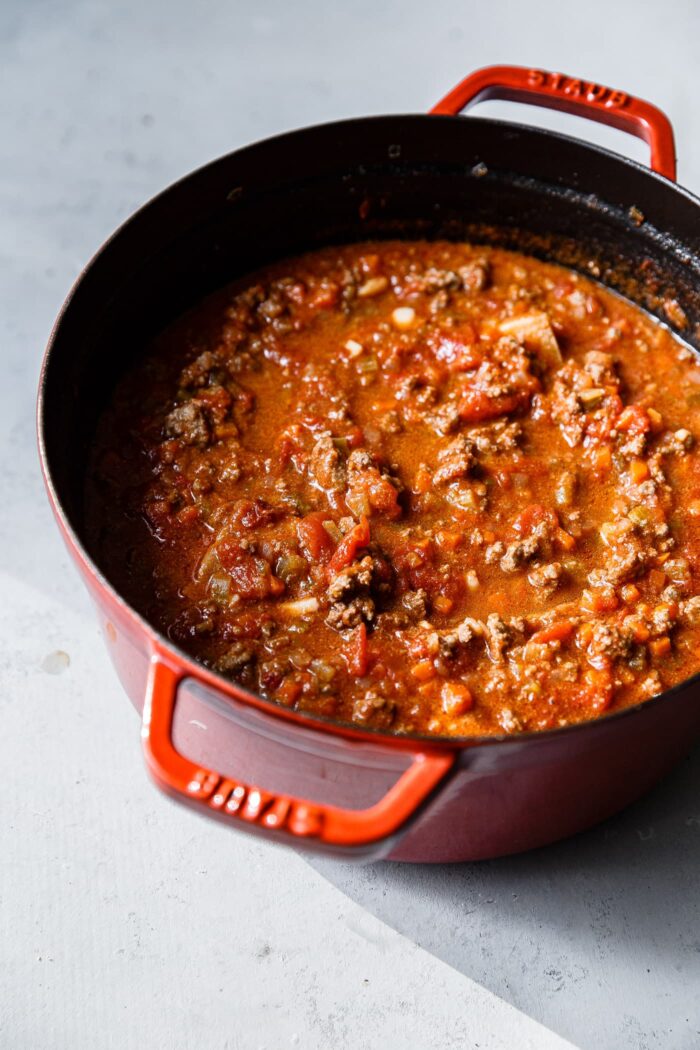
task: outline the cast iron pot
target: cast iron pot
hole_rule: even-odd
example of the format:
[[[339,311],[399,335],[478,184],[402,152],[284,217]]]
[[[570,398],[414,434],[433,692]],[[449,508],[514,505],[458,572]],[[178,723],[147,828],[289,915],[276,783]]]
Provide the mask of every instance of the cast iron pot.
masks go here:
[[[205,294],[265,263],[325,244],[387,236],[464,238],[516,248],[584,270],[666,320],[687,320],[679,334],[695,347],[700,319],[700,208],[698,200],[676,186],[673,134],[667,118],[654,106],[598,84],[537,70],[494,66],[469,76],[428,115],[382,116],[321,125],[278,136],[224,156],[169,188],[132,217],[97,254],[73,288],[54,329],[44,361],[38,403],[40,452],[49,496],[62,533],[92,596],[120,679],[142,717],[142,740],[147,766],[159,787],[202,812],[274,840],[359,858],[436,862],[488,858],[545,844],[592,825],[639,797],[685,754],[700,730],[700,684],[697,676],[634,709],[570,728],[506,738],[402,738],[312,718],[256,697],[192,660],[141,618],[102,574],[83,542],[82,497],[88,449],[96,418],[121,372],[159,329]],[[463,108],[487,96],[521,100],[578,113],[639,135],[650,144],[652,170],[577,140],[518,124],[458,117]]]

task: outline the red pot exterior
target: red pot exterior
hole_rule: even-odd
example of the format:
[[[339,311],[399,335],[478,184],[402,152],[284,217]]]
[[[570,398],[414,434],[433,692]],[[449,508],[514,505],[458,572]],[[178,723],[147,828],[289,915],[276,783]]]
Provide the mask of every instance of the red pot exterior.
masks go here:
[[[128,272],[134,257],[146,258],[155,238],[169,246],[174,226],[188,209],[182,238],[211,222],[210,200],[245,201],[245,179],[262,181],[289,161],[291,190],[305,206],[303,162],[311,170],[311,215],[325,208],[328,230],[332,207],[316,189],[321,172],[338,196],[338,222],[354,223],[362,198],[350,182],[344,198],[333,164],[348,165],[360,144],[367,155],[357,170],[358,186],[375,177],[380,209],[391,206],[390,186],[396,185],[397,215],[422,230],[413,182],[420,160],[430,200],[442,192],[454,215],[462,212],[465,181],[474,199],[483,190],[486,222],[507,202],[516,209],[553,185],[546,223],[559,222],[558,261],[567,262],[569,227],[609,234],[616,253],[618,234],[633,257],[635,240],[648,235],[634,224],[599,210],[591,221],[585,208],[599,186],[620,199],[632,185],[632,202],[657,215],[667,239],[657,248],[650,234],[645,250],[666,258],[671,241],[694,226],[689,248],[675,272],[675,289],[691,322],[700,324],[700,290],[685,260],[694,252],[700,260],[700,206],[671,183],[618,158],[551,134],[485,121],[476,122],[468,140],[464,122],[443,118],[382,118],[313,128],[230,155],[172,188],[132,219],[87,269],[58,322],[44,362],[39,401],[40,448],[49,497],[64,538],[95,603],[111,657],[124,688],[143,718],[144,755],[158,785],[209,816],[278,841],[353,858],[440,862],[491,858],[544,845],[593,825],[639,797],[677,762],[700,734],[700,681],[698,676],[641,706],[594,722],[550,732],[500,739],[421,740],[378,734],[311,719],[248,694],[194,662],[151,628],[121,599],[92,562],[81,541],[73,502],[76,466],[87,439],[77,430],[62,452],[57,449],[95,381],[82,376],[94,365],[86,355],[76,358],[78,336],[104,322],[99,295],[105,296],[105,273]],[[616,91],[554,74],[501,67],[476,73],[436,106],[436,113],[452,113],[479,97],[519,98],[578,111],[639,134],[649,142],[655,167],[673,178],[675,158],[671,125],[655,108]],[[523,151],[523,166],[543,165],[491,190],[482,175],[484,154],[509,172],[516,138],[532,147]],[[577,202],[563,193],[552,150],[578,180],[590,153],[592,173]],[[406,159],[406,170],[366,175],[394,156],[402,137],[407,154],[420,141],[421,156]],[[259,190],[266,209],[293,209],[266,184]],[[621,282],[617,287],[653,310],[655,300]],[[455,155],[470,147],[474,166],[456,170]],[[539,203],[529,212],[534,223],[543,221]],[[256,201],[251,197],[249,221],[254,225]]]
[[[559,732],[457,748],[456,770],[440,795],[425,809],[384,857],[391,860],[415,862],[454,862],[487,859],[542,846],[585,829],[614,814],[644,794],[683,757],[700,734],[700,688],[697,684],[621,715]],[[175,738],[178,749],[228,776],[238,776],[293,795],[357,807],[371,804],[390,787],[407,763],[402,751],[395,750],[392,739],[362,744],[333,736],[333,752],[329,755],[327,733],[284,722],[285,744],[273,743],[256,727],[243,729],[224,709],[183,686],[179,700]],[[68,543],[94,601],[108,650],[122,685],[139,713],[143,710],[153,646],[139,622],[114,597]],[[279,723],[275,716],[260,715],[265,722]],[[303,751],[294,749],[297,736],[303,741]],[[300,840],[295,845],[317,846]]]

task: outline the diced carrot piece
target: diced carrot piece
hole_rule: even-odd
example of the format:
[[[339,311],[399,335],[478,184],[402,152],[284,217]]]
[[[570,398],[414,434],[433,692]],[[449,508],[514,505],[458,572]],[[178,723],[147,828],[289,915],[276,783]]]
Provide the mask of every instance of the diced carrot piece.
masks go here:
[[[555,540],[563,550],[569,552],[576,548],[576,541],[574,537],[560,526],[555,532],[554,537]]]
[[[606,445],[596,448],[593,457],[593,467],[595,475],[600,475],[609,471],[612,465],[612,453],[610,447]]]
[[[605,687],[610,681],[611,674],[609,668],[602,668],[588,667],[585,672],[584,677],[587,683],[595,687]]]
[[[272,596],[279,596],[284,592],[286,588],[283,580],[273,575],[270,577],[269,589]]]
[[[452,609],[454,604],[453,600],[443,595],[438,595],[433,601],[434,608],[441,614],[448,614]]]
[[[585,622],[578,628],[577,637],[583,647],[587,648],[593,638],[594,628],[590,622]]]
[[[564,641],[571,637],[573,633],[575,625],[572,621],[563,620],[551,624],[541,629],[531,636],[530,641],[537,644],[543,644],[554,641]]]
[[[666,573],[662,570],[654,568],[649,571],[648,578],[649,585],[653,591],[660,591],[664,586],[666,582]]]
[[[420,495],[426,494],[432,488],[432,478],[431,474],[427,468],[421,465],[416,472],[414,479],[413,488],[416,493]]]
[[[436,670],[432,661],[433,660],[425,659],[416,663],[411,669],[411,673],[413,677],[422,682],[428,681],[436,676]]]
[[[457,532],[449,530],[439,530],[436,534],[436,541],[439,547],[444,551],[453,552],[458,548],[462,540],[462,535]]]
[[[700,516],[700,499],[692,499],[688,505],[688,513],[694,517]]]
[[[645,461],[640,459],[636,459],[631,462],[629,470],[631,479],[634,484],[638,484],[648,479],[650,475],[649,467]]]
[[[441,698],[443,711],[450,716],[457,717],[465,714],[472,709],[474,702],[472,692],[467,686],[462,683],[454,682],[445,682],[442,687],[441,692]]]
[[[671,650],[671,642],[669,636],[664,636],[652,640],[648,643],[650,652],[653,658],[656,659],[663,657],[669,654]]]
[[[282,703],[287,706],[292,706],[302,693],[302,682],[287,676],[275,692],[276,698]]]
[[[358,552],[369,544],[370,538],[370,529],[368,520],[364,515],[358,524],[353,527],[341,541],[332,555],[328,567],[330,574],[336,574],[354,561]]]
[[[631,618],[625,621],[627,625],[631,627],[634,641],[640,644],[647,642],[650,636],[649,628],[643,622],[636,620],[632,620]]]
[[[661,413],[652,407],[647,407],[647,413],[651,423],[651,428],[654,433],[658,433],[663,429],[664,423]]]
[[[621,596],[624,602],[631,604],[637,601],[640,596],[639,588],[633,584],[626,584],[621,589]]]

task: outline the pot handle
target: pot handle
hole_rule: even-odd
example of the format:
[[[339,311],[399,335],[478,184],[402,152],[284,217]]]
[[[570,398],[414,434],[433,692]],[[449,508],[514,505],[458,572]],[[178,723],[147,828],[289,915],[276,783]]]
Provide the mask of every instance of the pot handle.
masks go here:
[[[667,116],[653,104],[618,90],[586,80],[546,70],[504,65],[484,67],[469,75],[430,110],[431,114],[456,115],[487,99],[518,101],[570,113],[609,125],[643,139],[651,148],[651,170],[676,182],[676,159],[673,129]]]
[[[347,809],[270,792],[253,785],[245,784],[198,765],[178,752],[172,738],[173,719],[179,683],[185,676],[156,653],[152,656],[143,714],[142,739],[146,764],[157,785],[172,797],[208,814],[241,823],[243,827],[265,833],[267,837],[292,844],[309,839],[328,850],[366,859],[380,859],[396,841],[397,833],[406,831],[422,806],[447,777],[455,762],[455,751],[420,748],[414,752],[411,764],[379,802],[363,810]]]

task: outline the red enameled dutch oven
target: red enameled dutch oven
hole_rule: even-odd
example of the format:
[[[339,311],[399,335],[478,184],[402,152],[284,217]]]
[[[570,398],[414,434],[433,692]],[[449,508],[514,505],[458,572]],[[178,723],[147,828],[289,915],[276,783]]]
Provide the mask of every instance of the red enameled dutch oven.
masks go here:
[[[208,292],[268,262],[321,245],[385,236],[464,238],[518,249],[583,270],[660,317],[670,296],[689,321],[679,335],[696,348],[700,321],[700,202],[675,185],[674,141],[670,122],[655,106],[601,85],[539,70],[495,66],[470,75],[428,114],[354,119],[291,132],[231,153],[183,179],[141,209],[102,248],[73,288],[54,330],[44,361],[38,404],[40,451],[49,496],[62,533],[93,597],[119,677],[142,717],[142,739],[147,766],[160,788],[206,814],[282,842],[359,858],[436,862],[488,858],[549,843],[605,818],[645,792],[688,750],[700,730],[700,683],[697,676],[636,708],[574,727],[507,738],[404,738],[311,718],[255,696],[193,661],[131,609],[94,563],[82,540],[82,498],[87,452],[97,416],[119,375],[154,333]],[[590,117],[644,138],[651,148],[651,169],[572,138],[518,124],[458,116],[470,104],[493,97],[524,101]]]

